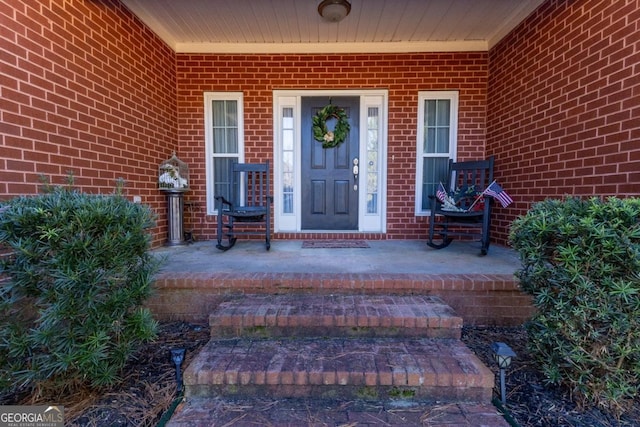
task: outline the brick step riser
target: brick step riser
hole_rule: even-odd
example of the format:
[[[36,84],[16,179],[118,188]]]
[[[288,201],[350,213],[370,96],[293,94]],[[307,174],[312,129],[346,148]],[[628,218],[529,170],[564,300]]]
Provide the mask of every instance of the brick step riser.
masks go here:
[[[203,323],[220,303],[247,295],[314,295],[321,296],[354,295],[383,296],[394,295],[422,295],[439,296],[465,318],[465,324],[513,326],[520,325],[534,313],[530,297],[520,291],[517,279],[511,274],[439,274],[327,273],[254,273],[237,271],[233,272],[200,273],[164,272],[157,276],[153,286],[157,292],[149,301],[149,307],[158,318],[179,319],[197,323]]]
[[[461,339],[461,328],[418,328],[396,327],[382,327],[378,326],[372,327],[353,326],[343,327],[306,326],[294,327],[279,327],[257,326],[244,328],[231,326],[227,327],[211,325],[211,338],[229,338],[242,337],[260,339],[290,337],[342,337],[365,338],[396,338],[400,337],[413,338],[424,338]]]
[[[382,402],[403,400],[404,401],[453,403],[458,402],[474,402],[489,403],[492,398],[492,389],[481,387],[430,386],[414,387],[403,386],[329,385],[308,385],[304,386],[292,385],[271,385],[240,384],[236,385],[197,385],[185,387],[185,398],[199,398],[222,397],[235,399],[256,398],[267,396],[278,399],[300,398],[309,399],[307,398],[345,401],[356,400]]]

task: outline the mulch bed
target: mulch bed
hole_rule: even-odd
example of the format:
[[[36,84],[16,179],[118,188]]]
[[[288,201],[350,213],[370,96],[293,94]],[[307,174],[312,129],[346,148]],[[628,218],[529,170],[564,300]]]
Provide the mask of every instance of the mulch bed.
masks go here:
[[[65,406],[66,426],[107,426],[122,427],[155,426],[174,401],[176,394],[175,370],[170,358],[170,349],[179,347],[187,349],[183,369],[209,338],[208,327],[180,322],[161,323],[158,340],[141,347],[136,358],[129,363],[122,375],[122,383],[101,392],[89,391],[77,392],[70,396],[60,396],[54,392],[35,399],[23,391],[9,390],[0,393],[0,405],[45,404],[53,403]],[[462,339],[488,367],[496,371],[490,349],[491,343],[498,341],[506,342],[518,354],[507,374],[507,409],[521,427],[550,426],[571,426],[616,427],[640,425],[640,401],[623,419],[618,420],[596,408],[580,409],[560,390],[544,386],[544,379],[526,350],[526,333],[523,328],[464,328]]]
[[[15,390],[0,394],[0,405],[47,405],[53,403],[64,406],[65,414],[65,426],[101,426],[122,427],[155,426],[173,402],[177,394],[176,387],[175,366],[171,360],[170,353],[171,348],[185,348],[186,352],[183,367],[184,369],[199,350],[209,339],[209,331],[208,327],[180,322],[161,323],[157,341],[143,345],[134,359],[129,362],[121,376],[122,380],[119,384],[99,392],[92,390],[77,391],[71,396],[61,396],[55,391],[36,397]]]
[[[595,408],[580,408],[570,400],[569,392],[545,385],[545,379],[527,349],[527,334],[524,328],[468,328],[463,328],[462,340],[483,362],[495,372],[498,371],[490,348],[492,342],[504,342],[510,346],[516,354],[506,376],[507,400],[506,408],[521,427],[545,426],[562,427],[607,427],[640,426],[640,401],[636,401],[632,410],[619,420]],[[500,381],[496,377],[496,384]]]

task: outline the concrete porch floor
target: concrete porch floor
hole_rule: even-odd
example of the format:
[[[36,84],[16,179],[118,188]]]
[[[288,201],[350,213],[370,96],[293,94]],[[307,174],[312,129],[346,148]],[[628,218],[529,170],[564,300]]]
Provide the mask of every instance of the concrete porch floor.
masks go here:
[[[473,242],[454,242],[447,248],[436,250],[427,246],[425,241],[413,240],[367,240],[369,248],[310,248],[302,248],[303,240],[272,240],[270,250],[266,251],[263,241],[253,240],[239,240],[233,248],[225,252],[217,249],[215,241],[202,241],[187,245],[165,246],[154,250],[154,254],[163,257],[164,261],[160,273],[309,273],[329,273],[333,274],[348,273],[458,275],[483,275],[490,274],[511,275],[521,266],[517,253],[511,249],[496,245],[490,246],[487,256],[480,256],[480,244]]]

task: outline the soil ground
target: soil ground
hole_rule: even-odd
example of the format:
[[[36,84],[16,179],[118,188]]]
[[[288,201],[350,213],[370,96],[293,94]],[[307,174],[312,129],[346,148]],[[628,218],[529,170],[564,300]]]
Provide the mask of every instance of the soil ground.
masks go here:
[[[170,349],[175,348],[186,348],[186,354],[183,369],[209,338],[208,327],[178,322],[161,323],[158,337],[154,342],[143,345],[136,356],[127,366],[122,375],[122,381],[113,387],[99,392],[87,390],[69,396],[45,395],[35,398],[28,392],[17,390],[6,390],[0,394],[0,405],[37,404],[59,404],[65,407],[66,426],[105,426],[122,427],[155,426],[161,421],[175,400],[176,393],[175,369],[170,357]],[[507,410],[517,425],[524,427],[557,427],[572,426],[615,427],[640,426],[640,401],[620,421],[596,408],[580,408],[571,401],[566,392],[545,386],[544,378],[526,351],[527,336],[524,328],[464,328],[462,340],[492,369],[496,371],[490,349],[491,343],[499,341],[507,343],[518,354],[507,374]]]

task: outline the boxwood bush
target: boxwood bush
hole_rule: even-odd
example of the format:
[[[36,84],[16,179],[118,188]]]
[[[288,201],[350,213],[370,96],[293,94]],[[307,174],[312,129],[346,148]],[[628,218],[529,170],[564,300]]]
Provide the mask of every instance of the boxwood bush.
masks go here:
[[[527,326],[532,350],[550,383],[566,386],[578,404],[596,405],[618,415],[638,396],[640,385],[640,199],[588,199],[568,198],[563,200],[548,200],[535,204],[527,214],[515,220],[510,231],[510,242],[520,255],[522,267],[517,273],[523,290],[533,296],[537,311]]]
[[[150,253],[150,237],[147,229],[155,222],[149,207],[130,202],[117,191],[112,195],[94,195],[78,192],[70,186],[58,187],[47,186],[47,191],[37,196],[19,197],[2,203],[0,209],[0,244],[9,255],[4,257],[0,272],[5,279],[0,285],[0,382],[43,388],[68,389],[84,386],[104,386],[115,382],[121,369],[139,343],[154,338],[157,325],[142,303],[149,297],[153,275],[157,269],[157,263]]]

